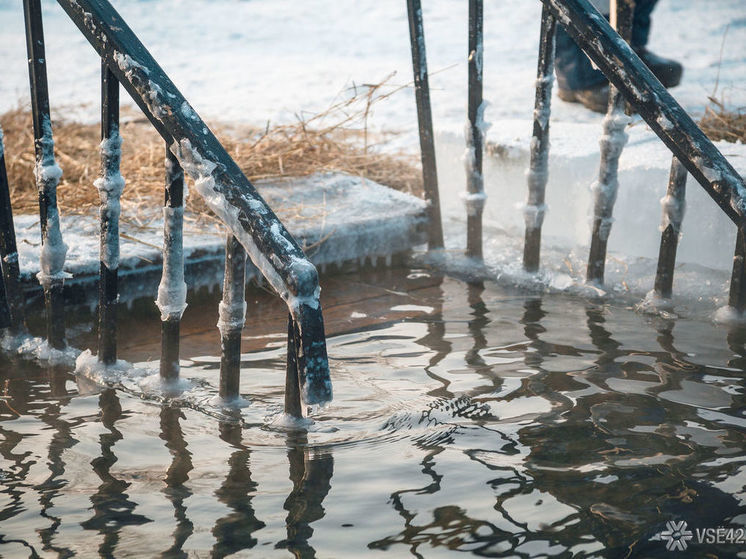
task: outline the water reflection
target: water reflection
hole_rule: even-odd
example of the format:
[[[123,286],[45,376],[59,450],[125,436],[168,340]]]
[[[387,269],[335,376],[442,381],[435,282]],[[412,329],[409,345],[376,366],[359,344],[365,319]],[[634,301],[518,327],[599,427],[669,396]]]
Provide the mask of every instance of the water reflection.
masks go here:
[[[366,333],[349,334],[344,341],[348,352],[335,379],[347,399],[322,411],[322,417],[309,432],[289,431],[261,415],[276,419],[282,396],[276,384],[254,398],[250,424],[243,412],[229,416],[199,407],[207,398],[161,404],[117,389],[78,395],[65,371],[0,371],[0,555],[121,556],[138,550],[144,557],[239,556],[352,557],[381,550],[418,557],[462,553],[516,557],[667,556],[662,543],[649,539],[671,520],[686,520],[693,529],[743,523],[744,508],[744,371],[746,335],[743,329],[718,330],[681,321],[641,317],[617,307],[495,292],[495,287],[445,280],[417,301],[434,309],[427,315],[375,331],[378,352],[392,339],[385,367],[368,351]],[[252,374],[282,375],[282,362],[270,358],[251,368]],[[214,371],[206,367],[200,379],[215,384]],[[716,554],[733,556],[725,546]]]
[[[122,528],[132,525],[136,526],[149,522],[148,518],[134,512],[138,505],[125,492],[130,484],[112,475],[111,469],[118,459],[114,452],[114,445],[124,437],[115,424],[123,417],[121,403],[114,389],[104,389],[99,396],[100,420],[102,425],[108,432],[101,434],[99,438],[100,454],[90,462],[94,472],[101,481],[96,492],[91,498],[93,516],[80,524],[84,529],[97,531],[103,537],[98,549],[99,557],[114,557],[120,539],[119,534]]]
[[[184,417],[183,411],[178,407],[166,404],[161,407],[160,416],[161,439],[163,439],[172,459],[165,476],[164,482],[166,486],[161,490],[173,507],[173,515],[176,523],[172,536],[173,542],[170,548],[161,553],[162,557],[176,557],[181,558],[189,556],[183,549],[183,545],[194,532],[194,525],[187,513],[185,502],[193,493],[187,484],[189,478],[189,474],[193,469],[192,456],[184,437],[180,422]]]
[[[286,519],[286,538],[276,544],[275,548],[288,549],[296,558],[309,558],[316,557],[316,552],[310,543],[314,531],[312,523],[323,518],[325,513],[323,502],[329,492],[334,469],[334,461],[331,454],[322,450],[309,449],[307,435],[302,432],[290,432],[287,438],[289,474],[293,487],[284,504],[284,508],[288,513]]]
[[[221,558],[245,549],[250,549],[258,545],[254,533],[264,527],[265,523],[258,519],[254,510],[252,500],[257,491],[257,483],[252,480],[250,468],[251,451],[244,444],[242,439],[243,429],[238,421],[221,421],[220,426],[220,438],[235,448],[228,460],[228,473],[216,494],[218,500],[228,506],[231,512],[217,520],[212,530],[215,542],[210,556]]]
[[[443,311],[444,295],[442,287],[443,278],[434,277],[433,289],[438,291],[428,302],[433,309],[427,320],[427,335],[417,340],[417,344],[424,346],[433,352],[429,359],[425,369],[426,374],[431,378],[443,384],[443,386],[430,391],[428,395],[436,397],[449,397],[453,395],[447,389],[448,381],[437,374],[433,371],[450,353],[452,346],[445,338],[446,330],[446,325],[442,315]]]

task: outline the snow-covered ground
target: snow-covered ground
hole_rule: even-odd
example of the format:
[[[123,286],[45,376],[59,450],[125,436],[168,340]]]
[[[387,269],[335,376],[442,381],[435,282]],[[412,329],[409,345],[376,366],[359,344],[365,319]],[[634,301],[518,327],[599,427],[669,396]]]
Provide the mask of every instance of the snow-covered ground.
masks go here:
[[[112,0],[117,9],[203,118],[258,123],[288,121],[300,113],[312,114],[323,110],[339,95],[348,95],[355,85],[378,83],[395,71],[392,85],[408,84],[412,78],[405,0],[359,0],[351,3],[328,0],[139,0]],[[718,91],[741,105],[746,104],[746,6],[742,0],[661,0],[655,12],[650,49],[682,60],[686,66],[683,84],[674,90],[675,95],[690,111],[701,111],[720,76]],[[485,3],[485,97],[491,104],[486,113],[487,120],[526,118],[531,115],[541,3],[537,0],[504,0]],[[423,7],[436,128],[463,125],[466,101],[467,15],[465,3],[452,0],[426,0]],[[91,47],[53,0],[44,0],[51,105],[58,108],[84,102],[89,105],[88,118],[95,118],[99,98],[98,85],[99,63]],[[0,111],[28,97],[22,4],[15,0],[0,0],[0,68]],[[376,107],[372,123],[388,129],[413,130],[416,124],[412,91],[407,88]],[[552,116],[559,121],[593,121],[597,118],[579,107],[556,102]]]
[[[384,92],[412,81],[405,0],[361,0],[357,2],[268,0],[117,0],[113,3],[198,112],[209,121],[234,121],[260,125],[292,121],[299,115],[310,116],[392,75]],[[485,4],[485,78],[486,120],[492,123],[487,140],[509,148],[507,157],[489,159],[485,171],[488,225],[506,230],[513,240],[522,236],[522,215],[516,207],[525,197],[526,148],[528,144],[541,4],[538,0],[504,0]],[[680,59],[685,64],[684,82],[671,92],[688,111],[698,117],[711,94],[735,108],[746,106],[746,4],[741,0],[661,0],[654,14],[651,50]],[[462,132],[466,107],[467,11],[464,1],[427,0],[423,4],[441,182],[441,198],[453,249],[463,245],[464,208],[457,194],[464,189]],[[552,143],[546,241],[567,253],[583,254],[590,235],[588,224],[589,187],[597,171],[600,117],[576,105],[560,102],[554,94],[552,117]],[[620,192],[609,246],[612,255],[630,264],[657,254],[660,207],[657,201],[664,193],[670,157],[643,123],[636,124],[621,161]],[[90,46],[53,0],[44,0],[51,105],[55,111],[87,120],[97,119],[99,63]],[[701,264],[724,271],[728,269],[736,230],[692,180],[680,261]],[[27,73],[21,2],[0,0],[0,112],[28,99]],[[389,148],[417,149],[415,104],[411,87],[405,87],[374,106],[368,125],[375,129],[402,132]],[[487,261],[501,262],[520,257],[509,242],[488,241]],[[721,143],[720,147],[742,174],[746,169],[746,146]]]

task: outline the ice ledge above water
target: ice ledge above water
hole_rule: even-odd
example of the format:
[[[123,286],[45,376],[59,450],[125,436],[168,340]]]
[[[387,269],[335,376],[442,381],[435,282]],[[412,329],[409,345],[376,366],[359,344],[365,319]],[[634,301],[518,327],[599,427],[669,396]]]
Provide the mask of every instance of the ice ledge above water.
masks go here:
[[[620,158],[618,196],[614,212],[614,223],[609,240],[609,251],[636,257],[657,258],[660,240],[661,200],[665,195],[671,163],[671,152],[639,118],[628,130],[629,140]],[[550,122],[549,178],[546,196],[547,210],[543,234],[545,241],[569,248],[588,246],[590,238],[591,185],[597,177],[600,153],[598,143],[602,131],[600,118],[598,123]],[[488,199],[484,215],[487,224],[522,235],[524,224],[522,208],[527,196],[526,174],[533,122],[526,120],[503,120],[495,122],[488,133],[484,175]],[[730,269],[737,230],[696,181],[689,177],[687,184],[687,208],[677,260],[723,270]],[[442,200],[455,199],[463,188],[464,179],[460,164],[464,141],[461,131],[444,130],[438,134],[438,166]],[[718,142],[716,146],[742,176],[746,176],[746,145]],[[463,209],[443,203],[444,213],[461,216]]]
[[[258,181],[256,187],[316,265],[321,266],[353,260],[383,258],[408,251],[425,241],[425,203],[420,199],[359,177],[337,173],[326,173],[299,178]],[[155,297],[160,276],[163,217],[160,209],[154,210],[152,219],[142,227],[130,223],[125,206],[122,213],[120,264],[120,298],[123,302],[141,297]],[[89,287],[97,281],[99,270],[99,237],[97,216],[67,216],[63,214],[61,218],[62,235],[69,248],[64,269],[74,277],[65,284],[76,291],[75,299],[84,298],[86,304],[95,304],[96,290]],[[187,283],[190,289],[217,286],[222,280],[222,266],[224,246],[224,229],[219,225],[196,224],[188,212],[185,217],[184,250]],[[21,215],[15,217],[21,272],[28,289],[38,289],[38,284],[34,278],[39,269],[40,240],[37,215]],[[249,275],[257,275],[257,270],[249,270]]]

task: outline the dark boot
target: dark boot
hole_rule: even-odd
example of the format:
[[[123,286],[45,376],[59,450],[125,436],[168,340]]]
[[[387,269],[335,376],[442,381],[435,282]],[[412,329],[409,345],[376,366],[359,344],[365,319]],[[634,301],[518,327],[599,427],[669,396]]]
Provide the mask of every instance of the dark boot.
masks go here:
[[[682,65],[677,61],[659,56],[646,49],[645,47],[640,47],[634,49],[637,54],[646,65],[658,79],[664,87],[669,88],[677,86],[680,83],[683,71]]]
[[[598,113],[607,113],[609,98],[609,88],[608,84],[602,84],[592,88],[580,90],[573,90],[558,88],[558,95],[561,100],[568,102],[580,103],[587,108]]]

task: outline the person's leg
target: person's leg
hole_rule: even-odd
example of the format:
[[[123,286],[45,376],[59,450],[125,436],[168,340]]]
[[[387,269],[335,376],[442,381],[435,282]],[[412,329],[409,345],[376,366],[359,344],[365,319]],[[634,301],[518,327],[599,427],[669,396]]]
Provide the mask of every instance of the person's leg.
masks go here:
[[[593,67],[591,62],[585,54],[567,33],[562,26],[557,26],[556,35],[556,43],[555,66],[559,89],[574,91],[588,89],[605,83],[606,79],[601,72]]]
[[[562,100],[581,103],[589,109],[599,112],[604,112],[608,93],[608,85],[606,79],[600,71],[594,69],[589,59],[570,37],[562,26],[557,26],[555,65],[558,85],[558,95]],[[646,46],[648,42],[651,26],[651,14],[658,0],[636,0],[631,39],[630,43],[632,47],[665,87],[674,87],[680,82],[683,71],[682,65],[673,60],[660,57],[647,50]],[[602,8],[603,0],[592,0],[597,8]]]
[[[632,34],[630,44],[638,55],[665,87],[670,88],[679,84],[683,73],[683,67],[679,62],[659,56],[647,50],[646,46],[648,42],[651,26],[651,14],[658,0],[637,0],[634,12]]]
[[[560,99],[569,102],[581,103],[587,108],[597,112],[605,113],[608,103],[608,83],[604,75],[598,70],[594,68],[591,62],[585,54],[568,34],[562,26],[558,25],[556,31],[555,70],[558,84],[557,92]]]
[[[633,21],[632,34],[630,43],[633,48],[641,48],[647,45],[649,37],[651,25],[651,14],[658,0],[636,0]]]

